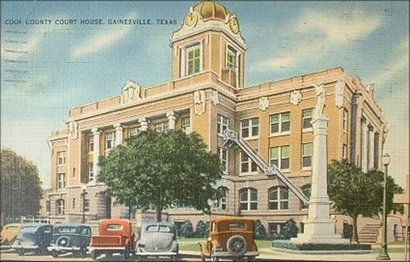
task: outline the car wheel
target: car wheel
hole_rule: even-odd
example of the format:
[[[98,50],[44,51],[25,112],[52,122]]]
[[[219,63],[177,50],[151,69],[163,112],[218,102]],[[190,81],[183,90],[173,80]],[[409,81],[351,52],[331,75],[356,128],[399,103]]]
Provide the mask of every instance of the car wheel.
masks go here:
[[[241,256],[244,254],[245,254],[247,248],[246,241],[244,237],[239,235],[234,235],[229,238],[227,242],[227,247],[228,253],[229,253],[236,256]]]
[[[22,247],[21,249],[17,249],[17,251],[18,255],[23,256],[24,256],[25,252],[25,251]]]
[[[58,252],[54,250],[51,252],[52,257],[57,258],[58,256]]]

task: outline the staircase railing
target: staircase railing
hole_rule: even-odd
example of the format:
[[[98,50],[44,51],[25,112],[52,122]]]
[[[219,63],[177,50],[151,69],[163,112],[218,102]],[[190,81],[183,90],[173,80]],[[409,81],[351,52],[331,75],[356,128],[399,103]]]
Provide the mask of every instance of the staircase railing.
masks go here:
[[[303,192],[285,175],[274,165],[269,164],[250,146],[248,142],[241,138],[239,138],[237,132],[230,130],[226,130],[223,135],[223,138],[225,142],[224,145],[235,144],[245,153],[246,153],[249,158],[256,163],[259,168],[268,176],[272,176],[275,175],[294,193],[305,205],[309,205],[309,200]]]

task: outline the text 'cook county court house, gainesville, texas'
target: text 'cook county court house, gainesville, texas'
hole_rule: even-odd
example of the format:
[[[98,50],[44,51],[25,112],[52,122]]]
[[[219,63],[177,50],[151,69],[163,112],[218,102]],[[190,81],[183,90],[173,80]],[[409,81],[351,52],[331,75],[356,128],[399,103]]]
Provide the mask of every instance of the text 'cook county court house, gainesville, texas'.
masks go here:
[[[188,10],[182,26],[171,37],[172,79],[168,82],[153,86],[140,86],[136,81],[127,81],[118,96],[71,108],[67,121],[68,129],[54,132],[50,139],[52,147],[52,161],[51,188],[46,197],[45,212],[52,222],[81,221],[83,215],[87,221],[110,217],[127,217],[128,208],[116,204],[115,200],[104,194],[105,186],[96,182],[99,170],[98,161],[115,147],[141,131],[153,129],[159,132],[174,129],[199,133],[212,151],[218,154],[224,166],[224,173],[219,185],[224,188],[225,195],[212,211],[213,214],[245,216],[260,220],[270,232],[278,232],[283,224],[292,217],[300,227],[308,208],[294,192],[302,192],[309,196],[311,183],[311,164],[313,149],[313,132],[311,122],[319,95],[324,102],[324,113],[328,118],[328,161],[346,159],[361,167],[365,171],[372,168],[380,169],[384,141],[386,137],[386,121],[382,111],[374,99],[374,85],[364,85],[357,76],[350,76],[341,68],[334,68],[253,86],[244,86],[247,45],[240,31],[240,18],[219,3],[206,1],[197,4]],[[207,221],[210,217],[192,208],[180,206],[163,212],[163,219],[177,224],[189,219],[194,226],[200,220]],[[262,168],[263,163],[275,165],[282,175],[290,180],[294,190],[267,169]],[[236,137],[245,144],[245,148],[227,143],[225,135]],[[154,216],[148,211],[143,214],[137,210],[137,223]],[[227,134],[226,130],[234,131]]]

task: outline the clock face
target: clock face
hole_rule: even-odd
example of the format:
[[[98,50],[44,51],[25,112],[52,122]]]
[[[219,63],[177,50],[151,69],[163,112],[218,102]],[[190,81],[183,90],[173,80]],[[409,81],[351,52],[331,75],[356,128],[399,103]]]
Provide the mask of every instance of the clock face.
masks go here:
[[[239,23],[237,18],[236,17],[232,17],[230,20],[229,24],[230,28],[231,29],[233,33],[237,34],[239,31]]]
[[[189,26],[195,26],[197,24],[198,20],[198,14],[195,12],[192,12],[188,13],[188,14],[185,19],[185,24]]]

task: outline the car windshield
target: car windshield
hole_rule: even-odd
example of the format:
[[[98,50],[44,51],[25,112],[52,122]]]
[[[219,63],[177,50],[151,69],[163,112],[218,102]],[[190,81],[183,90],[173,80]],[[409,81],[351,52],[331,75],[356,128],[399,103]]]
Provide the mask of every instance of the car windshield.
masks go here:
[[[245,224],[241,222],[230,222],[228,226],[229,230],[241,230],[245,229]]]
[[[34,233],[36,231],[37,227],[33,226],[27,226],[23,227],[21,231],[24,233]]]
[[[162,225],[151,225],[146,228],[146,232],[158,232],[167,233],[172,231],[171,227],[170,226]]]
[[[107,226],[107,231],[121,231],[123,230],[123,226],[119,224],[111,224]]]

